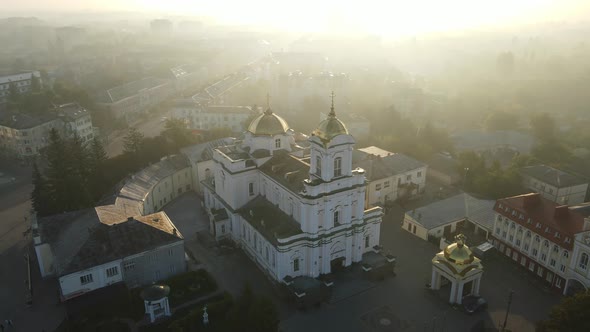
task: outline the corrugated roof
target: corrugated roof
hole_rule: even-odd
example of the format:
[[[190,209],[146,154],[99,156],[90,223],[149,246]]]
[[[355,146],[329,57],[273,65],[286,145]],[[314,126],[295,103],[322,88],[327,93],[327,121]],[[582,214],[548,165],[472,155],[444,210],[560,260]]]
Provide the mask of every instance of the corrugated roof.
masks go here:
[[[106,90],[100,97],[100,102],[107,103],[114,103],[137,94],[140,91],[144,89],[150,89],[170,82],[169,80],[152,77],[148,77],[135,81],[131,82]]]
[[[466,193],[463,193],[441,200],[405,213],[429,230],[458,220],[467,219],[489,230],[493,230],[494,218],[494,207],[495,201],[478,199]]]
[[[566,187],[588,183],[588,181],[582,178],[573,175],[552,167],[545,165],[537,165],[533,166],[524,167],[520,169],[521,174],[530,176],[538,180],[558,188]]]

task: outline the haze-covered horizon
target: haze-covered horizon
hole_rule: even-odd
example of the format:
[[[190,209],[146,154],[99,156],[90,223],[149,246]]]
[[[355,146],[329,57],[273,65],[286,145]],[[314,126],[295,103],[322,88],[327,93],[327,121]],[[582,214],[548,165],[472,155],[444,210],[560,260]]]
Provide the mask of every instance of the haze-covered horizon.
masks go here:
[[[158,17],[180,16],[187,17],[193,16],[214,21],[219,24],[236,25],[250,25],[273,28],[295,32],[348,33],[368,33],[388,37],[396,37],[435,32],[456,31],[464,29],[493,28],[517,25],[553,22],[562,22],[575,23],[588,20],[590,9],[590,2],[579,0],[555,1],[551,0],[523,1],[470,1],[464,0],[446,1],[420,0],[409,3],[400,1],[366,1],[361,4],[347,5],[332,0],[319,2],[308,0],[294,2],[261,0],[247,2],[232,0],[214,2],[178,0],[161,1],[117,0],[91,0],[82,2],[73,0],[24,0],[4,4],[0,17],[21,16],[53,16],[66,14],[91,15],[109,14],[125,12]]]

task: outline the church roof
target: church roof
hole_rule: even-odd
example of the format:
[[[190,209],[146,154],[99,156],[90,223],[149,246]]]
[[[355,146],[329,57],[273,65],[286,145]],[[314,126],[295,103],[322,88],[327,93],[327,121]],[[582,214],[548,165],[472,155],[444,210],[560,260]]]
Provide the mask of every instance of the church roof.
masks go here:
[[[261,166],[260,170],[280,184],[294,193],[299,194],[303,189],[303,181],[308,178],[308,176],[310,165],[300,159],[285,152],[280,151],[276,151],[273,157]]]
[[[268,240],[272,243],[277,243],[277,239],[290,237],[302,233],[300,226],[294,219],[262,196],[258,196],[252,200],[239,210],[240,215],[245,219],[263,235]]]
[[[312,135],[320,138],[324,142],[329,142],[335,137],[341,135],[345,135],[349,133],[344,123],[337,118],[334,111],[333,112],[333,108],[327,119],[323,120],[313,132]]]
[[[286,133],[289,128],[288,124],[284,119],[272,112],[270,108],[261,114],[252,121],[248,127],[248,131],[255,135],[273,135],[282,134]]]

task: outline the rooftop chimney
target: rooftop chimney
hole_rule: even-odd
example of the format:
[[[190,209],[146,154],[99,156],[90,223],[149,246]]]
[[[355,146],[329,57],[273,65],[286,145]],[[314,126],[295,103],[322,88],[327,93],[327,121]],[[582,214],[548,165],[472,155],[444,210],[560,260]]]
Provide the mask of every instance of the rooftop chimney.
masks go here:
[[[127,218],[127,221],[132,221],[134,218],[131,216]]]

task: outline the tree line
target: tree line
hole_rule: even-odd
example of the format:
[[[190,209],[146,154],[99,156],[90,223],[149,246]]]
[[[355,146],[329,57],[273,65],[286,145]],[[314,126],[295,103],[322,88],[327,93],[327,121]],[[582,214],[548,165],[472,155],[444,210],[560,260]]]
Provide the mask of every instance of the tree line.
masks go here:
[[[112,193],[113,187],[128,176],[152,163],[159,161],[164,156],[177,153],[181,147],[200,142],[192,134],[181,120],[167,120],[165,128],[159,136],[153,137],[146,137],[135,128],[130,128],[123,140],[124,146],[124,153],[109,159],[100,141],[96,139],[89,144],[85,146],[78,137],[64,138],[54,129],[50,130],[48,146],[43,150],[41,162],[34,164],[32,177],[34,188],[31,196],[34,208],[39,216],[44,216],[87,208],[94,207],[100,199]]]

